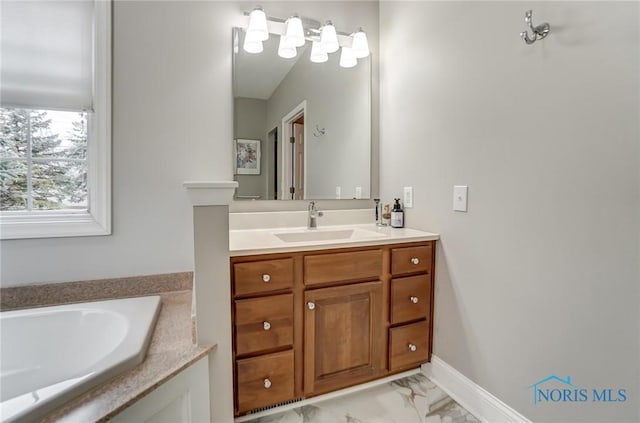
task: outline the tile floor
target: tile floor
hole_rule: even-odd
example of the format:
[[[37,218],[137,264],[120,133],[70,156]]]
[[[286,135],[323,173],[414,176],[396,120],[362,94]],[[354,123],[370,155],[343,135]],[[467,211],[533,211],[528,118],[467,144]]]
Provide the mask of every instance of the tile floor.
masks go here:
[[[480,422],[476,418],[458,404],[442,390],[422,374],[417,374],[359,392],[301,407],[275,414],[254,419],[246,423],[434,423],[447,423]]]

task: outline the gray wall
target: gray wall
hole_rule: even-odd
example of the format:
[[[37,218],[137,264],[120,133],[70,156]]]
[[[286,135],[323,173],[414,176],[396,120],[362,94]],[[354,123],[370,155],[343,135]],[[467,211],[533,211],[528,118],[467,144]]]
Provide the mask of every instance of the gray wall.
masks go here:
[[[639,421],[639,241],[640,237],[639,118],[639,3],[579,2],[381,2],[381,192],[386,200],[401,194],[402,186],[415,186],[415,208],[406,211],[407,225],[440,233],[436,274],[434,354],[535,422]],[[551,374],[567,377],[579,388],[627,388],[629,399],[624,403],[533,404],[531,384]],[[553,29],[547,39],[527,47],[517,34],[525,29],[523,14],[532,7],[534,23],[548,21]],[[452,212],[452,185],[469,184],[469,213]]]
[[[343,198],[355,198],[355,186],[361,186],[363,199],[370,197],[371,119],[370,58],[360,62],[353,68],[346,69],[339,66],[340,52],[330,54],[328,62],[321,64],[314,63],[309,60],[311,48],[306,48],[304,56],[299,59],[268,100],[267,119],[268,128],[279,127],[279,133],[283,134],[282,118],[306,99],[307,113],[305,123],[307,137],[305,143],[306,169],[306,187],[305,198],[321,199],[335,198],[335,186],[341,186]],[[325,135],[318,137],[313,136],[316,126],[327,129]],[[370,8],[378,11],[374,4],[370,4]]]
[[[1,241],[1,279],[4,286],[38,282],[52,282],[186,271],[193,269],[193,242],[192,207],[182,183],[189,180],[232,180],[232,161],[231,28],[244,10],[237,4],[221,2],[152,2],[118,1],[114,3],[113,32],[113,139],[112,143],[113,181],[113,236]]]
[[[236,196],[260,196],[262,200],[267,198],[267,185],[266,178],[268,174],[266,167],[266,159],[268,155],[266,150],[267,144],[267,132],[265,132],[267,111],[267,100],[244,98],[236,98],[234,101],[234,129],[235,138],[242,139],[254,139],[261,140],[261,173],[258,175],[235,175],[235,180],[239,181],[239,186],[236,192]]]
[[[115,1],[114,5],[113,42],[113,137],[112,146],[113,236],[0,241],[0,283],[4,286],[32,283],[55,282],[186,271],[193,269],[193,245],[192,208],[182,183],[189,180],[232,180],[233,103],[231,79],[232,27],[247,24],[242,12],[253,9],[256,3],[247,1]],[[309,2],[261,2],[271,16],[286,17],[296,12],[323,21],[332,19],[337,28],[347,31],[364,24],[374,54],[378,53],[377,6],[372,13],[371,2]],[[378,117],[377,88],[374,94],[374,120]],[[372,70],[377,86],[378,70],[377,61]],[[378,134],[376,126],[373,136],[377,147]]]

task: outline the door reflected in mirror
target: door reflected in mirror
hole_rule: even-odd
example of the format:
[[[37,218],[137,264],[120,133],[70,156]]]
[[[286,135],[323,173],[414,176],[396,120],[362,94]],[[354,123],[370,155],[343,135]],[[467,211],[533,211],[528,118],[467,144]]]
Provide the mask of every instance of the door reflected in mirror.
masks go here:
[[[329,60],[323,64],[310,62],[311,41],[297,49],[297,56],[286,60],[278,56],[279,36],[272,34],[264,44],[264,52],[257,54],[248,53],[242,49],[244,32],[241,28],[234,28],[233,40],[234,140],[260,140],[260,174],[236,174],[235,178],[239,183],[235,199],[340,199],[371,198],[371,58],[358,59],[358,64],[352,68],[339,67],[340,51],[329,55]]]

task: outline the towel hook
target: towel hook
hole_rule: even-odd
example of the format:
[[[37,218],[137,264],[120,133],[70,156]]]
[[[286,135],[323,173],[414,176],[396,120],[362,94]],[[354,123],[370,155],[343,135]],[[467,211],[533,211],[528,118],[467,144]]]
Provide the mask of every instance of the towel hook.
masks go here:
[[[318,124],[315,125],[315,129],[313,132],[313,136],[317,138],[319,138],[325,135],[326,131],[326,130],[324,127],[320,128]]]
[[[525,22],[533,34],[531,38],[526,30],[520,33],[521,38],[525,41],[526,44],[532,44],[539,39],[543,39],[547,36],[550,31],[550,25],[547,23],[543,23],[539,25],[534,27],[532,21],[532,10],[528,10],[525,14]]]

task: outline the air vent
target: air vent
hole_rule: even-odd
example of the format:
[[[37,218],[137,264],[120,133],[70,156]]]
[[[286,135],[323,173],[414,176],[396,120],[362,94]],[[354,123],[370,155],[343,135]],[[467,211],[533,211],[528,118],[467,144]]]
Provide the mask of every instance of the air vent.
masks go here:
[[[305,398],[300,397],[300,398],[290,400],[267,406],[251,410],[246,413],[247,415],[252,414],[254,414],[274,409],[279,407],[296,403],[301,401]]]

